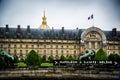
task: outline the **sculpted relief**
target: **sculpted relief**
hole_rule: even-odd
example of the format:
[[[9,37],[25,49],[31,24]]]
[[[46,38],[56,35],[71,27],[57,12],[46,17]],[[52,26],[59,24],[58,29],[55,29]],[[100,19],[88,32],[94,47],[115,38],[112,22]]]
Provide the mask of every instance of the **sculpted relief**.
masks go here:
[[[90,32],[85,36],[84,40],[87,41],[92,41],[90,40],[95,41],[101,41],[102,39],[101,35],[97,32],[96,31],[92,31]]]

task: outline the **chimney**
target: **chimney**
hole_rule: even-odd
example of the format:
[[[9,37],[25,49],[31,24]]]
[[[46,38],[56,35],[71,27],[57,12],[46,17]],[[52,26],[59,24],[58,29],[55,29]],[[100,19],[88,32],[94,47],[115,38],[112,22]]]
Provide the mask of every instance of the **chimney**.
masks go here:
[[[21,33],[20,32],[20,25],[16,26],[18,27],[17,32]]]
[[[6,24],[6,32],[8,32],[9,31],[8,24]]]
[[[54,27],[52,27],[52,30],[54,30]]]
[[[64,33],[64,27],[62,27],[62,33]]]
[[[112,30],[112,36],[116,36],[117,34],[117,30],[118,29],[114,28]]]
[[[31,33],[30,32],[30,25],[28,25],[27,28],[27,32]]]

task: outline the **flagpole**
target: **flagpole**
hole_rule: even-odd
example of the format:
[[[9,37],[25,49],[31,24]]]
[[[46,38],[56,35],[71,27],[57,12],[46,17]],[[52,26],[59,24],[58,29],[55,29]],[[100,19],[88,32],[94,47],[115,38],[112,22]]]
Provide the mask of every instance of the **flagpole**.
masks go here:
[[[93,17],[93,22],[92,20],[93,24],[93,28],[94,26],[94,15],[92,13]]]

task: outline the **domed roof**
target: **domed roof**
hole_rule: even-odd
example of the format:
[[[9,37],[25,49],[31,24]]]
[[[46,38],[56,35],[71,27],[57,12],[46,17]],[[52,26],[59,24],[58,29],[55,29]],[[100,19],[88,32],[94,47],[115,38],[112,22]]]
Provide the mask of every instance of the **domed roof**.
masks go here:
[[[47,24],[45,13],[45,10],[44,12],[44,16],[42,18],[42,24],[38,27],[41,29],[50,29],[50,28]]]

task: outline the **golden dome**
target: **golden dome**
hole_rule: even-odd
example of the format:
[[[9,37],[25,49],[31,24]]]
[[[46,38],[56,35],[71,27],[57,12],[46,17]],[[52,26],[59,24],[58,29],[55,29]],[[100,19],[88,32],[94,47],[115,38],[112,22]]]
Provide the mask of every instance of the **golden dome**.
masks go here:
[[[50,29],[50,28],[47,24],[45,13],[45,12],[44,10],[44,14],[42,18],[42,24],[38,27],[41,29]]]

